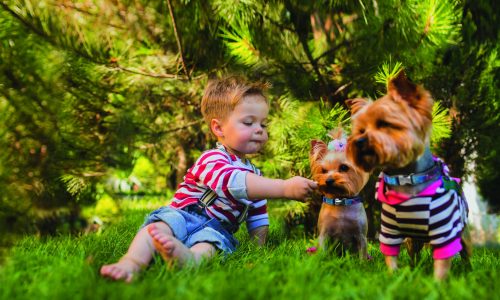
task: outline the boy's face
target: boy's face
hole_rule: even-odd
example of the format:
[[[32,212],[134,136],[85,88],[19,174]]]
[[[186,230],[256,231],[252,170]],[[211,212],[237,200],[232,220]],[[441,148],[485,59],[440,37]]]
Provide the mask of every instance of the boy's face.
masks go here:
[[[213,132],[218,136],[218,140],[231,152],[236,155],[243,157],[247,154],[257,153],[268,140],[267,128],[267,120],[269,109],[266,99],[260,95],[248,95],[243,98],[226,119],[222,121],[218,121],[219,127]]]

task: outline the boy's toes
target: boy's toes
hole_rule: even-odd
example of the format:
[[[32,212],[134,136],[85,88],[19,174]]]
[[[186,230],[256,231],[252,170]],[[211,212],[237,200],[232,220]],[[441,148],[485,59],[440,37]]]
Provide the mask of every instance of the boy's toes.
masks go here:
[[[123,261],[110,265],[106,265],[101,268],[100,273],[102,277],[108,278],[116,281],[121,280],[127,282],[131,282],[134,276],[135,272],[139,271],[139,266],[134,265],[124,259]]]
[[[108,277],[114,280],[117,280],[122,279],[123,273],[123,271],[119,268],[114,267],[110,267],[110,268],[106,275],[108,275],[105,277]]]
[[[113,280],[122,280],[126,282],[130,282],[131,281],[133,277],[133,273],[128,271],[117,268],[114,269],[110,276]]]
[[[134,274],[135,273],[127,272],[124,271],[124,272],[120,274],[120,279],[122,279],[126,282],[129,283],[133,280]]]
[[[111,277],[114,270],[113,266],[103,266],[102,268],[101,266],[100,274],[105,277]]]
[[[157,251],[161,254],[170,256],[172,252],[174,246],[172,242],[166,237],[160,236],[153,236],[153,239],[154,245]]]
[[[169,255],[172,255],[175,248],[175,245],[173,241],[169,240],[168,240],[163,243],[163,248],[165,252]]]
[[[126,272],[123,270],[117,269],[113,274],[113,278],[116,280],[124,279],[126,276]]]
[[[154,223],[150,224],[147,228],[147,229],[151,236],[156,235],[159,233],[159,232],[155,224]]]

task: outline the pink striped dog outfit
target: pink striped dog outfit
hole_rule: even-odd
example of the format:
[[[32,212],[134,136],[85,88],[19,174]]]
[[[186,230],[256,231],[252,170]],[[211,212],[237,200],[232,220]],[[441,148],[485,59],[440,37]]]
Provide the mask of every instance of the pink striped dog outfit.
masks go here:
[[[379,237],[381,251],[385,256],[398,256],[400,245],[405,237],[410,237],[430,243],[433,248],[433,259],[445,259],[453,256],[459,252],[462,248],[460,236],[466,224],[468,210],[466,201],[456,178],[448,177],[448,168],[438,158],[434,159],[442,165],[441,176],[416,196],[411,196],[393,191],[387,189],[382,172],[379,178],[376,188],[376,199],[382,203],[381,230]]]

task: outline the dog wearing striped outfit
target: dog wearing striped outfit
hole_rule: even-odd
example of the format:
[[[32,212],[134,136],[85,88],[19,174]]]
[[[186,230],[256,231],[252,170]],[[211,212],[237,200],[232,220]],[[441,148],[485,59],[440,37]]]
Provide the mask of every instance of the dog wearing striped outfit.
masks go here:
[[[348,139],[347,156],[368,173],[378,167],[382,169],[377,186],[376,197],[382,204],[381,229],[379,237],[381,250],[385,257],[386,264],[391,271],[397,269],[397,260],[400,245],[404,238],[409,238],[412,246],[409,250],[413,262],[424,243],[429,243],[433,247],[434,269],[434,276],[438,281],[446,278],[451,266],[451,260],[458,252],[468,264],[471,252],[470,241],[466,231],[467,211],[467,204],[457,179],[449,176],[447,167],[443,162],[432,155],[429,147],[432,122],[433,99],[428,91],[408,80],[403,70],[389,81],[387,94],[373,102],[359,98],[345,101],[351,110],[352,134]]]

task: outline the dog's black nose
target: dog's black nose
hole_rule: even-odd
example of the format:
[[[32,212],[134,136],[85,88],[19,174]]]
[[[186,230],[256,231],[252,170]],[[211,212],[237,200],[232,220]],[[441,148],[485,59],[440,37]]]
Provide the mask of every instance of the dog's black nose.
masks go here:
[[[329,186],[330,186],[334,184],[334,182],[335,182],[333,178],[329,178],[324,182]]]
[[[362,149],[366,147],[367,145],[368,139],[366,137],[362,137],[360,138],[355,141],[355,145],[360,149]]]

